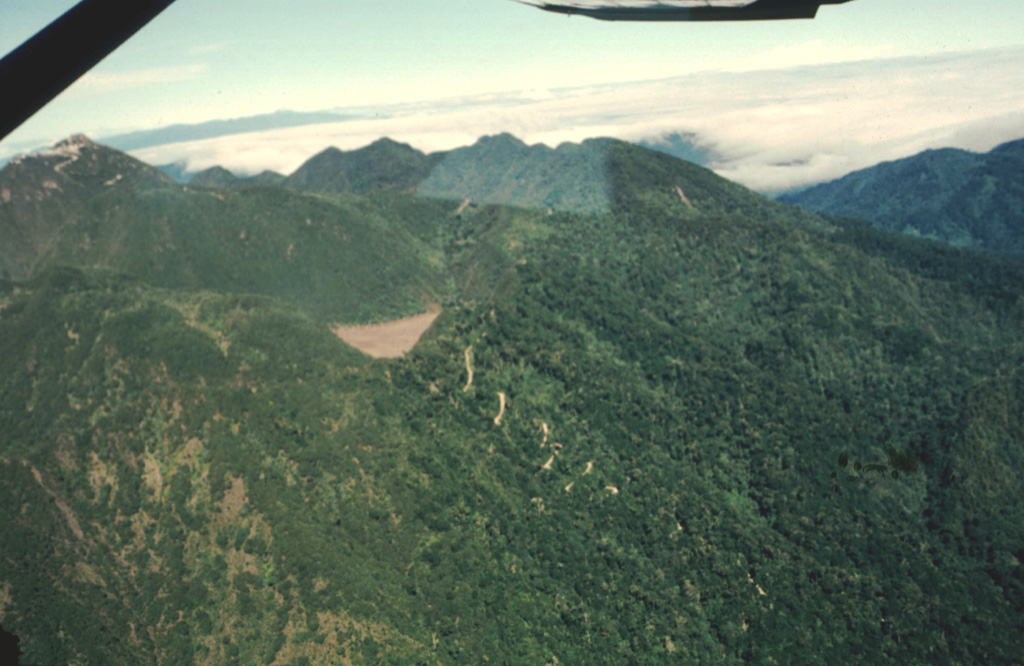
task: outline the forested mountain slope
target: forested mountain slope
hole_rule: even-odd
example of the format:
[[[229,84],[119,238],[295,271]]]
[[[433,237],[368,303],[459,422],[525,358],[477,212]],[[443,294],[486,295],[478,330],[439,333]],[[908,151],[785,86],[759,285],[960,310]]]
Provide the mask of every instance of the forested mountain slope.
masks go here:
[[[1024,139],[999,146],[985,155],[956,149],[930,150],[905,159],[880,164],[781,198],[814,211],[849,216],[866,220],[882,229],[923,236],[954,245],[1024,257]]]
[[[384,138],[360,150],[346,151],[330,148],[311,158],[286,180],[286,187],[305,191],[365,193],[382,190],[414,191],[425,197],[466,200],[479,204],[499,204],[573,212],[596,213],[608,212],[610,203],[608,180],[608,148],[614,141],[607,139],[596,139],[577,144],[566,143],[555,149],[542,145],[529,146],[508,133],[479,139],[474,145],[427,155],[406,145]]]
[[[122,153],[95,144],[84,136],[76,135],[41,153],[14,159],[0,170],[0,277],[23,279],[34,270],[37,261],[51,250],[63,230],[77,223],[87,201],[104,192],[134,191],[169,185],[173,180],[160,171]]]
[[[426,303],[448,299],[453,289],[434,230],[456,205],[445,202],[421,202],[414,217],[405,216],[406,200],[383,193],[372,199],[343,195],[308,194],[270,186],[220,189],[237,183],[228,171],[210,169],[197,187],[177,185],[161,172],[112,149],[92,143],[83,143],[65,156],[63,143],[46,154],[26,157],[0,171],[5,201],[0,206],[0,267],[8,277],[24,279],[49,266],[63,265],[118,270],[155,286],[270,295],[303,304],[312,315],[340,322],[375,321],[423,311]]]
[[[446,310],[414,351],[399,360],[371,361],[330,335],[324,322],[291,300],[182,286],[164,287],[95,269],[51,267],[28,281],[0,283],[0,432],[0,520],[8,527],[0,551],[0,623],[21,637],[26,663],[511,664],[911,664],[1014,663],[1022,646],[1024,507],[1020,501],[1024,340],[1024,280],[1015,265],[794,210],[668,157],[614,142],[608,148],[612,214],[595,216],[482,206],[451,215],[451,202],[433,203],[405,195],[344,199],[360,211],[388,204],[435,255],[452,285]]]
[[[342,151],[335,148],[329,148],[309,159],[285,180],[285,185],[289,188],[308,191],[365,193],[377,190],[388,190],[411,191],[425,178],[436,163],[443,158],[443,153],[427,155],[407,145],[383,138],[365,147],[352,151]]]
[[[474,145],[449,151],[416,190],[423,196],[464,199],[480,202],[586,213],[604,213],[609,211],[611,193],[608,184],[608,150],[615,142],[609,139],[590,139],[579,144],[565,143],[554,149],[540,144],[529,146],[507,133],[491,137],[483,137]]]
[[[197,173],[189,180],[189,184],[196,187],[229,188],[238,184],[238,178],[231,172],[223,167],[215,166]]]
[[[158,168],[174,178],[177,182],[198,187],[220,188],[220,189],[247,186],[262,185],[283,185],[287,177],[274,171],[267,170],[251,176],[238,176],[223,167],[215,166],[196,173],[185,173],[183,163],[167,165]]]
[[[666,176],[668,172],[686,173],[686,180],[670,184],[666,179],[660,194],[694,208],[687,192],[694,186],[714,185],[708,192],[710,200],[738,200],[764,207],[766,199],[691,163],[613,139],[588,139],[579,144],[565,143],[553,149],[541,144],[529,146],[509,133],[479,138],[473,145],[428,155],[384,138],[360,150],[344,152],[332,147],[309,159],[286,182],[289,188],[318,192],[368,192],[384,190],[414,191],[423,197],[449,199],[477,204],[496,204],[553,211],[598,214],[610,212],[619,187],[634,187],[627,182],[636,177],[649,184],[652,178]],[[637,164],[616,155],[642,155]]]

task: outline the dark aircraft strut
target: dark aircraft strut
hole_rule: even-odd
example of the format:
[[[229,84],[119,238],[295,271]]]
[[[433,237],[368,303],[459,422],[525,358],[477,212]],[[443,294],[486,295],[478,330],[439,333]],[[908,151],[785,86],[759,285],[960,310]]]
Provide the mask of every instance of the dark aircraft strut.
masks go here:
[[[82,0],[78,4],[0,61],[0,88],[4,101],[0,105],[0,141],[174,2],[174,0]],[[529,0],[519,0],[546,11],[613,21],[721,21],[813,18],[822,4],[841,4],[851,0],[653,0],[583,0],[561,4]]]
[[[734,21],[796,19],[813,19],[821,5],[846,3],[851,0],[636,0],[583,0],[561,4],[529,0],[517,0],[546,11],[570,15],[579,15],[606,21]]]
[[[0,61],[0,136],[0,141],[174,2],[174,0],[83,0]]]

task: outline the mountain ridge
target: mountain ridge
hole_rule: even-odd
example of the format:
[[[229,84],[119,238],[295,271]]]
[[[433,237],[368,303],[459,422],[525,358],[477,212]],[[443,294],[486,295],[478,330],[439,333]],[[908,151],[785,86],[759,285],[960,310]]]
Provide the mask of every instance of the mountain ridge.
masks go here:
[[[584,213],[601,213],[610,211],[610,198],[607,186],[607,153],[613,139],[589,139],[579,144],[564,143],[553,149],[541,144],[530,146],[508,133],[480,138],[474,145],[449,151],[418,187],[417,192],[423,196],[468,199],[472,201]]]
[[[10,277],[25,279],[39,260],[50,252],[78,263],[98,254],[89,248],[105,235],[123,247],[139,248],[142,233],[168,238],[167,248],[193,244],[184,228],[176,230],[151,228],[155,220],[171,219],[155,213],[142,217],[136,225],[118,227],[112,207],[125,210],[150,206],[144,199],[160,199],[165,206],[196,206],[213,216],[212,205],[227,209],[247,206],[270,191],[227,194],[238,186],[265,187],[283,186],[281,205],[314,205],[314,201],[344,204],[350,195],[406,192],[438,201],[437,206],[445,207],[444,198],[463,202],[457,208],[492,204],[519,205],[545,212],[610,213],[628,191],[639,191],[630,181],[638,178],[644,194],[630,205],[657,192],[661,205],[675,205],[693,215],[736,211],[724,202],[762,212],[781,205],[720,178],[700,167],[612,139],[596,139],[552,149],[542,145],[528,146],[509,134],[481,138],[475,145],[454,151],[426,155],[406,145],[385,138],[349,154],[332,148],[319,153],[288,178],[270,173],[243,179],[218,166],[197,174],[188,186],[179,185],[163,172],[82,137],[17,161],[0,172],[0,183],[8,182],[3,195],[8,198],[25,168],[37,170],[36,183],[24,180],[15,187],[55,206],[55,210],[21,214],[19,219],[40,218],[57,227],[15,225],[15,203],[0,209],[0,222],[6,217],[5,254],[0,255],[0,270]],[[82,149],[103,157],[90,175],[73,166]],[[191,278],[171,278],[166,268],[162,286],[200,285]],[[148,194],[125,202],[112,194],[121,190]],[[134,263],[132,270],[152,275],[158,268]],[[62,185],[41,178],[55,169],[63,179]],[[242,225],[237,210],[219,214]],[[196,195],[200,190],[226,190],[223,194]],[[828,225],[818,218],[806,217],[811,224]],[[443,300],[442,295],[430,288],[431,298]],[[126,241],[124,229],[139,240]],[[252,215],[251,220],[264,219],[266,215]],[[245,239],[244,228],[234,230]],[[80,219],[90,222],[77,229]],[[164,190],[159,196],[149,190]]]
[[[77,136],[45,152],[23,158],[0,170],[0,228],[0,275],[19,280],[28,279],[47,267],[61,264],[126,272],[157,287],[235,290],[294,299],[316,316],[348,323],[363,323],[421,312],[426,301],[446,301],[451,279],[436,264],[437,248],[429,249],[387,200],[376,202],[343,195],[327,198],[268,185],[248,185],[222,168],[209,171],[196,186],[176,184],[168,175],[119,152]],[[449,205],[421,206],[420,215],[431,220],[444,217]]]
[[[817,185],[797,193],[783,195],[779,200],[799,205],[813,211],[864,219],[885,230],[922,236],[960,247],[974,248],[1020,257],[1024,256],[1024,160],[1024,139],[1003,144],[984,154],[950,148],[929,150],[907,158],[884,163],[855,172],[837,180]]]
[[[310,158],[285,180],[285,186],[293,189],[329,192],[350,192],[361,194],[380,189],[411,190],[421,181],[432,166],[443,155],[428,156],[408,145],[386,138],[381,138],[363,148],[347,152],[331,147]]]
[[[0,170],[0,268],[0,276],[23,278],[29,274],[37,259],[51,250],[62,229],[75,224],[82,208],[96,191],[158,188],[172,184],[173,180],[164,173],[125,154],[92,142],[83,135],[75,135],[44,151],[13,159]]]

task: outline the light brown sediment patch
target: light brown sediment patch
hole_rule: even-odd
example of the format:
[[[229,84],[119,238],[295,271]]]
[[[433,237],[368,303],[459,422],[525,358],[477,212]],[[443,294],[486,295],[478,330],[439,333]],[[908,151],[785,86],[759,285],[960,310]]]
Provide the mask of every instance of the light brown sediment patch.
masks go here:
[[[467,382],[463,389],[463,393],[467,392],[472,385],[474,375],[471,362],[472,360],[472,346],[468,346],[464,352],[465,362],[467,374]]]
[[[204,447],[202,443],[198,438],[192,437],[188,441],[179,455],[179,462],[185,462],[192,464],[197,456],[203,449]]]
[[[681,187],[675,185],[675,190],[678,195],[682,201],[684,203],[691,209],[695,208],[692,203],[685,194]]]
[[[76,456],[74,449],[75,447],[74,438],[68,433],[61,433],[56,438],[54,454],[60,465],[65,471],[77,471],[78,466]]]
[[[8,607],[12,605],[11,584],[5,581],[0,584],[0,620],[4,619]]]
[[[552,455],[549,459],[542,467],[542,469],[551,471],[553,468],[552,466],[555,459],[555,455]]]
[[[766,591],[758,584],[754,581],[752,574],[748,572],[748,582],[756,587],[758,591],[761,596],[767,596]]]
[[[237,515],[247,499],[243,480],[240,476],[231,478],[231,487],[225,493],[218,505],[222,513],[222,518],[226,521],[230,521]]]
[[[153,455],[147,451],[144,455],[143,459],[144,465],[143,479],[145,484],[152,489],[156,498],[160,497],[162,493],[162,474],[159,464]]]
[[[354,663],[364,663],[361,647],[365,639],[372,639],[375,643],[398,645],[419,652],[424,651],[424,646],[386,624],[370,621],[355,619],[343,610],[331,611],[319,611],[315,613],[319,626],[317,633],[324,638],[318,641],[308,640],[302,637],[308,634],[307,617],[313,611],[293,609],[289,613],[288,622],[284,629],[286,641],[270,666],[276,666],[291,663],[302,655],[314,663],[327,663],[350,666]]]
[[[117,487],[117,479],[116,475],[112,473],[105,462],[100,459],[97,453],[93,451],[90,454],[90,468],[88,474],[89,483],[95,497],[98,498],[104,485],[109,484],[113,490]]]
[[[574,482],[570,482],[564,489],[566,493],[570,492],[574,485]]]
[[[541,448],[545,447],[548,440],[549,434],[549,427],[546,422],[542,422],[541,426],[543,433],[543,440],[541,444]]]
[[[102,587],[106,587],[105,582],[92,566],[87,563],[79,561],[75,563],[71,576],[75,581],[82,583],[88,583]]]
[[[398,358],[410,351],[442,312],[438,306],[431,306],[426,313],[378,324],[359,326],[339,326],[332,329],[337,336],[351,346],[374,358]]]
[[[210,337],[215,342],[222,353],[226,355],[231,343],[223,332],[201,321],[199,316],[200,302],[179,302],[171,300],[166,303],[181,314],[186,324]],[[234,327],[245,318],[245,313],[240,310],[236,309],[227,314],[224,318],[224,323],[229,327]]]
[[[619,490],[617,487],[610,485],[604,487],[613,494],[619,494]]]
[[[499,411],[498,415],[494,419],[494,423],[497,427],[501,425],[501,420],[505,411],[506,405],[506,394],[503,392],[498,392],[499,402]]]
[[[84,541],[84,534],[76,518],[69,507],[59,495],[48,487],[45,483],[40,472],[33,466],[29,466],[34,477],[39,484],[53,499],[59,510],[62,512],[69,527],[78,540]]]
[[[75,162],[79,159],[79,154],[68,154],[68,159],[61,163],[54,166],[54,171],[63,175],[63,170],[67,167]]]
[[[593,469],[593,461],[588,461],[587,466],[584,472],[582,473],[585,475],[590,474]]]

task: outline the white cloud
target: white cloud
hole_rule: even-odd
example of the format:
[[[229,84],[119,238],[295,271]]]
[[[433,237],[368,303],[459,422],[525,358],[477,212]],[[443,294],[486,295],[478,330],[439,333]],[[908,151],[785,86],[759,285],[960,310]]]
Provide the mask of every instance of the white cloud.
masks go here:
[[[81,97],[146,86],[193,80],[199,78],[205,74],[208,69],[206,65],[197,64],[192,65],[156,68],[116,73],[101,73],[91,72],[87,74],[68,91],[69,96]]]
[[[389,109],[390,117],[309,126],[150,148],[134,153],[143,160],[158,164],[186,158],[195,170],[218,164],[244,174],[270,168],[288,174],[310,156],[331,145],[346,149],[359,148],[385,135],[429,152],[473,143],[481,135],[509,131],[528,142],[552,145],[601,135],[633,140],[679,131],[693,133],[718,156],[714,168],[721,175],[761,191],[779,191],[841,176],[851,171],[933,147],[952,146],[984,152],[1000,142],[1024,136],[1024,49],[1017,48],[919,57],[831,63],[784,69],[703,73],[662,80],[538,92],[534,91],[411,105]]]
[[[185,53],[190,56],[206,55],[220,52],[226,49],[230,46],[230,42],[221,42],[217,43],[201,44],[192,46],[186,49]]]
[[[877,59],[892,56],[897,50],[893,45],[852,46],[832,43],[819,39],[797,44],[785,44],[750,55],[723,62],[717,69],[729,72],[740,72],[799,67],[809,65],[849,62]]]

